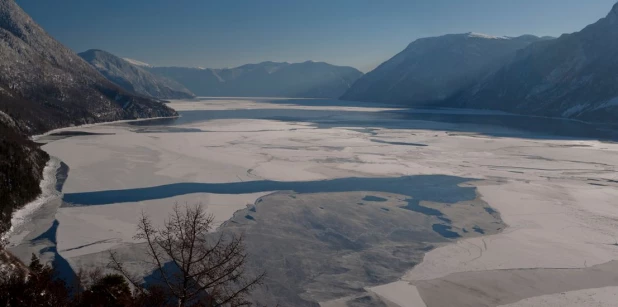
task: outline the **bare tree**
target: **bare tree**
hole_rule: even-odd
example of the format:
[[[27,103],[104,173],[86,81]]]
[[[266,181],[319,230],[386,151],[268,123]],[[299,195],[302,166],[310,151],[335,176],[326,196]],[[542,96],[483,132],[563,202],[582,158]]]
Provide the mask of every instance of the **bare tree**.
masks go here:
[[[220,233],[215,235],[209,233],[213,226],[214,217],[206,213],[201,205],[190,206],[186,205],[182,208],[176,204],[173,212],[161,228],[155,228],[146,214],[142,212],[135,238],[146,242],[149,262],[156,271],[165,289],[179,306],[250,306],[247,296],[254,288],[262,283],[264,273],[250,277],[246,267],[247,254],[244,247],[242,235]],[[144,292],[137,278],[130,274],[114,252],[110,252],[112,268],[124,275],[139,291]]]

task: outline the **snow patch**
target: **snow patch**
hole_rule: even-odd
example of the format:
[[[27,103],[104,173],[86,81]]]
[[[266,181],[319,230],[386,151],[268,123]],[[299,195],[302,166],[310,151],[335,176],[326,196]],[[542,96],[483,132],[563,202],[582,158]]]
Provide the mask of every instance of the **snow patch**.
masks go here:
[[[1,122],[13,128],[16,127],[16,124],[14,120],[7,114],[1,111],[0,112],[0,122]]]
[[[605,108],[618,106],[618,97],[614,97],[606,102],[594,108],[594,110],[603,109]]]
[[[0,93],[2,93],[10,97],[12,97],[14,96],[10,94],[12,93],[10,93],[4,88],[0,86]]]
[[[468,35],[466,36],[473,38],[493,39],[510,39],[509,37],[503,36],[494,36],[481,33],[474,32],[470,32],[466,34]]]
[[[151,67],[153,66],[149,64],[144,62],[128,58],[124,58],[122,59],[128,62],[133,65],[145,67]]]
[[[39,208],[53,199],[61,196],[60,192],[56,190],[56,185],[57,181],[56,177],[56,173],[62,162],[57,158],[51,157],[47,163],[43,171],[43,178],[40,183],[40,187],[42,192],[35,200],[27,204],[22,208],[13,213],[11,221],[11,228],[0,238],[3,240],[8,240],[13,235],[15,230],[20,226],[28,222],[32,214],[39,209]]]
[[[178,118],[182,116],[179,115],[178,116],[160,117],[156,117],[144,118],[125,120],[121,120],[105,122],[100,122],[91,124],[75,125],[70,126],[56,129],[48,131],[42,134],[30,136],[31,141],[38,141],[43,137],[56,133],[64,131],[69,131],[75,129],[92,127],[104,125],[123,123],[134,122],[162,119]]]
[[[570,117],[576,114],[581,112],[585,109],[587,105],[585,104],[577,104],[564,111],[562,114],[563,117]]]

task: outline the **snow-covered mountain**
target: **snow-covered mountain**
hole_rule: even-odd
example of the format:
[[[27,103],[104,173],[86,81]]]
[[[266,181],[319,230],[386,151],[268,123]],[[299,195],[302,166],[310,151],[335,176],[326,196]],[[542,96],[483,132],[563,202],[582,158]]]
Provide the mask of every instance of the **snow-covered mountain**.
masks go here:
[[[172,79],[182,84],[198,96],[205,96],[272,97],[296,97],[319,98],[335,98],[341,96],[356,80],[362,76],[361,72],[354,68],[350,67],[337,66],[321,62],[308,61],[301,63],[292,63],[264,62],[257,64],[248,64],[234,68],[218,69],[189,68],[177,67],[157,67],[149,68],[150,71]]]
[[[36,144],[28,140],[26,136],[65,126],[125,119],[176,115],[176,112],[161,103],[148,98],[133,95],[110,82],[91,66],[70,50],[52,38],[37,24],[12,0],[0,0],[0,232],[8,228],[11,211],[34,199],[40,193],[39,182],[48,156]]]
[[[177,114],[163,104],[150,99],[134,95],[112,83],[81,58],[51,37],[37,24],[12,0],[0,0],[0,96],[0,104],[6,113],[15,117],[15,113],[19,113],[19,118],[27,127],[27,133],[34,133],[72,124],[81,124],[115,120],[172,115]]]
[[[476,33],[466,33],[464,34],[451,34],[438,37],[432,37],[419,39],[409,44],[407,48],[361,78],[343,95],[342,99],[348,100],[371,101],[393,103],[402,103],[410,105],[426,105],[445,99],[481,77],[495,69],[514,55],[516,51],[525,47],[531,43],[544,39],[529,35],[517,37],[499,37]]]
[[[105,51],[93,49],[77,54],[93,66],[108,79],[130,92],[162,99],[181,99],[192,98],[196,96],[183,86],[177,82],[150,72],[145,69],[149,64],[133,60],[128,61]]]
[[[598,122],[615,122],[618,117],[618,4],[616,4],[606,17],[576,33],[565,34],[554,40],[536,43],[519,52],[514,60],[466,91],[450,100],[449,104],[453,106],[502,110],[517,113],[576,118]]]

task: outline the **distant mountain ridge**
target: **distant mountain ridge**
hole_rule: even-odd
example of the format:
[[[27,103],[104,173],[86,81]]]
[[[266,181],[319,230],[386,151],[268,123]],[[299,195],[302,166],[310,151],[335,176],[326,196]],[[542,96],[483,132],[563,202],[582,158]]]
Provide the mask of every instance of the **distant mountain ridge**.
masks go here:
[[[149,71],[172,79],[185,86],[198,96],[241,97],[294,97],[317,98],[336,98],[342,95],[356,80],[362,76],[362,72],[352,67],[337,66],[321,62],[308,61],[301,63],[273,62],[264,62],[256,64],[248,64],[233,68],[217,69],[211,69],[176,67],[149,67]]]
[[[127,61],[108,52],[100,50],[93,49],[77,54],[89,63],[108,79],[128,91],[147,96],[162,99],[186,99],[196,97],[193,93],[177,82],[150,72],[147,70],[148,64],[134,60]]]
[[[515,113],[559,117],[575,118],[589,121],[615,123],[618,117],[618,4],[615,4],[607,16],[577,32],[570,34],[565,34],[554,40],[535,43],[517,53],[516,57],[497,71],[447,101],[445,105],[468,108],[501,110]]]
[[[525,35],[517,37],[500,37],[471,32],[462,34],[452,34],[436,37],[421,38],[409,44],[406,49],[399,53],[359,79],[341,98],[345,100],[369,101],[404,104],[412,106],[434,104],[447,98],[496,69],[515,55],[516,51],[525,47],[531,43],[548,39],[529,35]]]

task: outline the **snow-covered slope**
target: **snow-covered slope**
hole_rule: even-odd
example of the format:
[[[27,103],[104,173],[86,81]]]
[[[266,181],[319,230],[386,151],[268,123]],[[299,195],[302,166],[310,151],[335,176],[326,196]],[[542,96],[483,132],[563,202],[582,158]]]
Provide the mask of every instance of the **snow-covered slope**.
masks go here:
[[[154,67],[149,70],[175,80],[185,86],[198,96],[205,96],[286,97],[336,98],[345,92],[363,73],[351,67],[335,66],[328,63],[307,61],[302,63],[291,63],[264,62],[257,64],[248,64],[234,68],[218,69],[187,68],[177,67]]]
[[[93,66],[108,79],[127,90],[138,94],[163,99],[183,99],[195,97],[190,91],[180,84],[175,81],[169,79],[152,73],[144,69],[148,64],[132,60],[130,62],[105,51],[99,50],[90,50],[77,54]]]
[[[618,117],[618,3],[606,17],[576,33],[566,34],[554,40],[536,43],[521,51],[514,60],[449,102],[453,106],[504,110],[516,113],[577,118],[599,122],[615,122]]]
[[[410,44],[407,48],[358,80],[341,98],[347,100],[372,101],[415,105],[428,104],[445,99],[453,94],[499,66],[514,55],[516,51],[527,46],[531,43],[543,39],[530,35],[526,35],[514,38],[493,36],[477,33],[465,33],[418,39]]]
[[[38,134],[58,127],[115,120],[177,115],[177,113],[163,104],[151,99],[133,95],[107,80],[91,66],[70,50],[52,38],[38,25],[12,0],[0,0],[0,109],[3,113],[0,117],[0,233],[8,229],[12,211],[35,199],[40,192],[39,183],[42,177],[42,171],[48,159],[47,154],[39,149],[38,145],[28,140],[27,135]]]
[[[129,58],[123,58],[123,60],[124,60],[130,63],[130,64],[142,67],[151,67],[153,66],[149,64],[144,62]]]
[[[14,117],[17,112],[21,120],[29,129],[28,133],[35,133],[72,124],[81,124],[115,120],[157,116],[173,115],[175,112],[157,101],[133,95],[107,80],[91,66],[69,49],[52,38],[37,24],[12,0],[0,0],[0,89],[0,105],[6,113]]]

